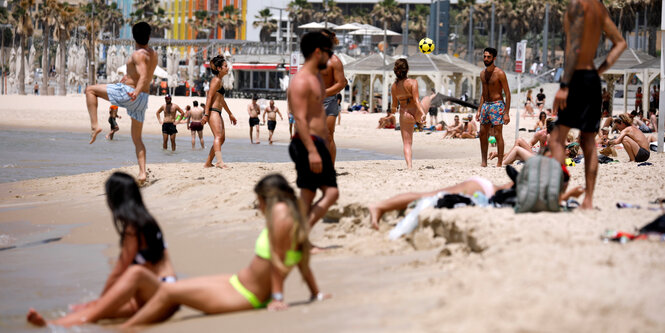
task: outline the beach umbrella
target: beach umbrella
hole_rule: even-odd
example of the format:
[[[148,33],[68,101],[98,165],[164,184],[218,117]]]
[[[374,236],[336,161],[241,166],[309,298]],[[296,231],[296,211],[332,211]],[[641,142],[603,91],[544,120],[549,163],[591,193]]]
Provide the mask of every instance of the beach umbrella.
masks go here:
[[[353,22],[355,23],[348,23],[343,25],[337,26],[332,29],[336,30],[357,30],[361,28],[362,28],[362,24],[357,23]]]
[[[107,52],[106,61],[106,68],[107,82],[115,82],[115,73],[113,70],[117,55],[118,50],[116,46],[112,45],[108,48]]]
[[[367,35],[369,36],[384,35],[384,31],[382,29],[366,28],[362,28],[353,31],[348,34],[351,35]],[[401,36],[401,34],[390,30],[386,30],[386,35],[389,36]]]
[[[195,52],[193,47],[191,47],[190,50],[188,58],[188,74],[190,86],[191,88],[194,84],[195,75],[194,77],[195,66],[195,61],[196,57],[195,56]]]
[[[57,75],[59,75],[61,66],[63,65],[61,62],[61,56],[60,58],[61,52],[60,44],[58,43],[56,54],[55,64],[56,70]]]
[[[85,82],[87,74],[87,57],[85,49],[82,47],[78,48],[76,63],[77,83],[82,86],[85,85]]]
[[[74,85],[76,82],[76,63],[78,55],[78,47],[74,44],[68,48],[67,53],[67,60],[66,67],[68,71],[67,81],[69,85]]]
[[[326,22],[312,22],[298,26],[298,28],[303,29],[322,29],[326,27]],[[338,25],[328,22],[327,23],[327,27],[330,28],[334,29]]]
[[[168,84],[170,87],[174,87],[177,85],[178,77],[179,55],[178,57],[179,52],[173,48],[169,47],[167,50],[167,64],[168,80]]]
[[[235,76],[233,70],[233,64],[231,60],[231,58],[232,58],[230,53],[227,48],[224,53],[224,56],[227,61],[228,66],[229,70],[228,74],[223,77],[222,82],[224,88],[230,90],[234,88]]]
[[[286,91],[288,87],[289,83],[289,79],[290,80],[288,75],[284,75],[280,80],[280,88],[284,91]]]
[[[16,76],[18,72],[16,70],[17,66],[16,65],[16,50],[12,47],[11,49],[9,63],[9,67],[8,86],[7,91],[11,94],[15,93],[15,88]]]

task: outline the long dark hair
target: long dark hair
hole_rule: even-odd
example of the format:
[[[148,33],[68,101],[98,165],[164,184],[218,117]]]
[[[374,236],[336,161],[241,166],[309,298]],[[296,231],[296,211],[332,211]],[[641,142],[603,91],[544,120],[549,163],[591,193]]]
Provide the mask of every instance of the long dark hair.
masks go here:
[[[164,255],[164,243],[161,230],[156,221],[144,205],[138,186],[133,178],[126,173],[116,172],[110,176],[105,185],[108,205],[113,215],[114,225],[116,230],[120,236],[120,244],[122,245],[127,228],[131,227],[135,230],[138,243],[138,247],[145,260],[154,263],[160,262]]]
[[[308,239],[308,226],[304,209],[300,201],[296,196],[295,192],[282,175],[278,174],[271,174],[261,179],[256,185],[254,189],[255,193],[265,201],[266,205],[265,216],[266,216],[268,233],[272,236],[274,226],[274,222],[272,218],[272,209],[274,205],[279,202],[285,203],[288,207],[294,222],[291,231],[291,238],[294,245],[302,251],[302,257],[301,261],[304,267],[308,267],[309,257],[311,246]],[[274,252],[274,248],[271,245],[271,261],[281,272],[288,272],[289,268],[285,266]]]
[[[394,73],[396,76],[396,82],[406,79],[407,77],[408,72],[409,68],[408,62],[405,58],[400,58],[395,61],[394,68]]]

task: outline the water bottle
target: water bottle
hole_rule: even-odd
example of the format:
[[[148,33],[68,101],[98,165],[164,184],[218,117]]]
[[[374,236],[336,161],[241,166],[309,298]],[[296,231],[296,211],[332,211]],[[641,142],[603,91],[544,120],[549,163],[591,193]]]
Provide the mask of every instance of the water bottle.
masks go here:
[[[418,216],[420,212],[424,209],[428,207],[434,207],[438,200],[438,196],[432,196],[423,198],[417,201],[416,207],[405,217],[390,231],[389,235],[389,239],[394,240],[399,238],[403,235],[413,232],[418,225]]]
[[[483,193],[478,191],[473,194],[472,199],[473,203],[477,206],[484,207],[489,206],[489,198]]]
[[[616,207],[621,209],[622,208],[634,208],[638,209],[641,207],[638,205],[626,203],[618,202],[616,203]]]

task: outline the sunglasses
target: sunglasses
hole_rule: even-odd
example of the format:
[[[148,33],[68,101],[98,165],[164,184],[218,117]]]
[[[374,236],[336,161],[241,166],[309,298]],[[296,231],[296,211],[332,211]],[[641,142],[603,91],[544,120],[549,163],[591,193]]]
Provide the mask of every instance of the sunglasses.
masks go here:
[[[328,48],[321,48],[319,49],[323,52],[326,52],[331,58],[334,53],[333,50]]]

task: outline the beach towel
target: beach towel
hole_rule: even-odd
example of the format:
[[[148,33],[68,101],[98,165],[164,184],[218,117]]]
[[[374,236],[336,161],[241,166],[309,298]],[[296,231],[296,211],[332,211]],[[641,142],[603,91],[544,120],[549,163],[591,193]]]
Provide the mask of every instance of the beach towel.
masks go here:
[[[517,177],[516,187],[517,197],[517,203],[514,209],[516,213],[547,211],[556,212],[560,211],[559,200],[560,193],[563,187],[564,179],[562,168],[560,164],[554,159],[540,155],[537,155],[527,160],[522,170]]]

